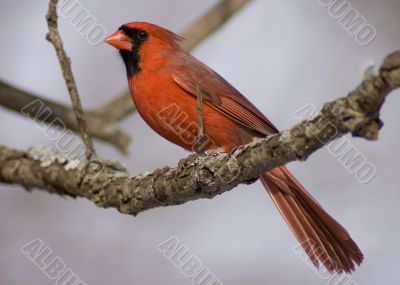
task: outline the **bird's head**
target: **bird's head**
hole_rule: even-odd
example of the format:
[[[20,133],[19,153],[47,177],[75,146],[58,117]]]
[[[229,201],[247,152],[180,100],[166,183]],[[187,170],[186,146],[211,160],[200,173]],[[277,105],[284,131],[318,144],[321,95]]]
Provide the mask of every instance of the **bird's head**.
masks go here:
[[[174,33],[168,30],[153,24],[142,22],[132,22],[121,26],[117,31],[106,39],[106,42],[119,50],[120,54],[124,61],[127,68],[128,76],[129,78],[141,71],[144,66],[148,66],[153,64],[158,61],[153,60],[162,57],[167,53],[175,50],[179,50],[180,48],[177,42],[183,39]]]

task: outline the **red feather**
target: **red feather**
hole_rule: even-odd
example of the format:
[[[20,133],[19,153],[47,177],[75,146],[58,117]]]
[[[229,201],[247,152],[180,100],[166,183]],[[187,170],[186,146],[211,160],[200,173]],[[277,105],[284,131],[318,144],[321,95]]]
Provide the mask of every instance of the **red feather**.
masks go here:
[[[117,32],[106,41],[124,51],[124,60],[132,75],[129,79],[129,86],[133,100],[140,114],[153,130],[168,140],[189,150],[197,150],[197,95],[199,86],[204,99],[204,125],[207,142],[206,148],[208,152],[217,151],[230,151],[239,146],[277,132],[277,128],[248,100],[222,77],[205,65],[181,49],[178,44],[179,36],[165,29],[148,23],[131,23],[123,26],[125,30]],[[279,167],[270,172],[263,174],[260,178],[274,202],[297,239],[315,265],[323,264],[331,272],[350,272],[363,261],[363,256],[358,247],[344,228],[325,211],[285,167]],[[130,35],[141,35],[140,38],[130,38]],[[126,26],[131,30],[126,34]],[[138,31],[146,32],[147,37]],[[128,65],[135,63],[134,68]]]

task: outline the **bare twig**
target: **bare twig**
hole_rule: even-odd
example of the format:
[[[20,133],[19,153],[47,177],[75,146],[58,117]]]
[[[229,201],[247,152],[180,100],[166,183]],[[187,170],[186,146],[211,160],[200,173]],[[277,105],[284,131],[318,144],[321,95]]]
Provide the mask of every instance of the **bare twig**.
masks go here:
[[[38,188],[48,192],[74,197],[86,197],[101,207],[114,207],[123,213],[135,215],[145,210],[157,207],[175,205],[202,198],[212,198],[234,188],[239,184],[255,180],[260,174],[295,160],[305,160],[314,152],[335,139],[348,133],[371,140],[377,139],[380,127],[379,113],[387,95],[400,87],[400,52],[396,52],[386,58],[378,73],[366,77],[358,87],[346,97],[326,104],[318,115],[311,120],[303,122],[289,130],[241,147],[229,154],[217,154],[209,156],[194,156],[180,167],[172,169],[167,168],[148,174],[131,176],[116,163],[103,161],[103,171],[95,175],[90,171],[83,172],[68,158],[62,155],[57,155],[48,150],[33,148],[26,152],[14,150],[4,146],[0,148],[0,182],[21,185],[27,188]]]
[[[58,19],[57,12],[57,8],[58,0],[50,0],[48,13],[46,18],[47,20],[49,31],[46,37],[53,45],[56,51],[60,64],[62,71],[70,96],[73,108],[75,113],[79,128],[81,136],[86,148],[86,155],[89,160],[95,153],[95,150],[93,142],[88,132],[87,123],[85,115],[81,104],[80,99],[71,67],[71,63],[64,49],[62,40],[59,34],[57,21]]]
[[[200,154],[204,154],[205,144],[204,122],[203,105],[203,95],[201,90],[200,83],[197,83],[196,89],[197,101],[197,106],[198,126],[198,151],[196,151]]]

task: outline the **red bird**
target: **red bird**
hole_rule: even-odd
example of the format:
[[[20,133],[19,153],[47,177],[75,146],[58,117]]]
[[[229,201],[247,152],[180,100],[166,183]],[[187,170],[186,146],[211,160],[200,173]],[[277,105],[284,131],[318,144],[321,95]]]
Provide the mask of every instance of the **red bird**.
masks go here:
[[[181,48],[178,43],[182,39],[172,32],[152,24],[141,22],[133,22],[121,26],[114,34],[107,38],[106,42],[118,49],[126,67],[130,91],[133,101],[142,117],[151,128],[166,139],[190,151],[197,151],[198,139],[198,121],[197,98],[200,91],[203,96],[204,130],[207,141],[205,147],[206,153],[219,152],[228,152],[242,145],[278,132],[277,128],[248,100],[222,77]],[[259,177],[281,214],[315,266],[319,267],[322,262],[329,272],[349,273],[355,269],[355,264],[360,265],[363,259],[363,254],[345,229],[328,214],[285,167],[279,167]]]

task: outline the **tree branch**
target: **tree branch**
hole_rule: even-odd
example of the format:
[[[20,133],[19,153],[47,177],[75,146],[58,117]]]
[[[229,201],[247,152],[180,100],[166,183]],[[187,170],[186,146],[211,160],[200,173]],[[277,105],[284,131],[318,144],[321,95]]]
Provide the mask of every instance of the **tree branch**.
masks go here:
[[[92,139],[88,133],[87,121],[84,113],[77,88],[73,73],[71,67],[71,62],[66,53],[63,46],[63,43],[58,31],[58,22],[57,8],[58,0],[49,0],[49,6],[48,13],[46,17],[48,25],[49,31],[47,35],[46,34],[46,39],[52,43],[56,51],[56,52],[68,90],[75,115],[77,120],[80,133],[83,142],[86,148],[86,156],[89,160],[95,153],[95,148]]]
[[[262,173],[296,160],[305,160],[314,152],[335,139],[348,133],[370,140],[377,139],[380,127],[379,113],[387,95],[400,87],[400,52],[396,52],[386,58],[378,73],[367,76],[358,87],[346,97],[326,104],[318,115],[311,120],[302,122],[291,129],[239,148],[229,154],[218,154],[207,156],[193,156],[178,168],[164,168],[153,173],[131,176],[117,162],[101,161],[103,168],[98,173],[98,165],[84,165],[86,171],[81,171],[76,162],[60,154],[56,154],[47,149],[33,148],[27,151],[14,150],[4,146],[0,147],[0,182],[21,185],[28,189],[35,188],[65,196],[88,198],[101,207],[114,207],[123,213],[135,215],[145,210],[157,207],[175,205],[202,198],[211,198],[230,190],[242,183],[253,183]]]
[[[205,149],[206,145],[205,143],[204,122],[203,101],[203,94],[200,85],[198,81],[196,88],[197,104],[197,108],[198,128],[198,136],[197,149],[197,153],[201,154],[205,154]]]
[[[79,133],[79,129],[73,109],[67,106],[34,94],[28,92],[10,85],[4,82],[0,81],[0,105],[10,110],[28,117],[37,121],[62,128],[67,128],[75,132]],[[129,145],[131,140],[128,134],[118,128],[114,119],[110,114],[117,113],[117,110],[104,108],[86,111],[88,123],[88,131],[89,135],[113,145],[124,154],[128,154]],[[36,104],[40,104],[41,110],[34,108],[29,108]],[[48,110],[44,116],[39,113],[44,110]]]

